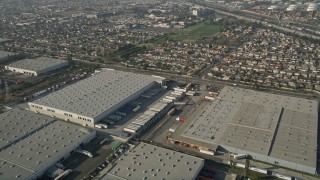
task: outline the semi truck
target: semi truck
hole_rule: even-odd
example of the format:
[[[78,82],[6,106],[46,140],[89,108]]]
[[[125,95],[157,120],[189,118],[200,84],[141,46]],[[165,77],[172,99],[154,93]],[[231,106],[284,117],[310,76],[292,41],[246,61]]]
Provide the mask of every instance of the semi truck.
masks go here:
[[[138,106],[136,107],[131,111],[136,112],[141,109],[141,106]]]
[[[233,159],[240,160],[238,159],[243,159],[247,158],[248,154],[240,154],[232,156],[235,158]]]
[[[75,152],[86,155],[87,156],[92,158],[93,156],[91,152],[84,150],[80,148],[77,148],[75,151]]]
[[[203,100],[207,100],[211,101],[215,100],[215,98],[207,96],[201,96],[200,98]]]
[[[174,109],[173,107],[167,114],[170,116],[176,111],[175,107]]]
[[[98,128],[103,129],[107,129],[109,127],[105,124],[96,124],[95,127]]]
[[[185,122],[186,119],[182,117],[177,117],[176,120],[180,122]]]

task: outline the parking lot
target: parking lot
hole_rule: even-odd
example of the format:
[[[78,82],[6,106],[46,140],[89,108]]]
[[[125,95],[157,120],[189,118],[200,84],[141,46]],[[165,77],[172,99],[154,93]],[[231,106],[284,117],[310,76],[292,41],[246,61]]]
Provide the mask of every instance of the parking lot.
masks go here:
[[[73,171],[72,173],[68,175],[65,179],[79,180],[87,176],[93,171],[100,165],[104,162],[105,162],[107,157],[111,154],[112,154],[112,141],[105,142],[105,143],[101,145],[100,143],[106,136],[103,134],[97,133],[97,137],[90,142],[90,143],[83,147],[83,149],[90,151],[93,155],[93,157],[91,158],[85,155],[77,153],[72,154],[70,157],[63,162],[64,166],[68,169],[72,169]]]

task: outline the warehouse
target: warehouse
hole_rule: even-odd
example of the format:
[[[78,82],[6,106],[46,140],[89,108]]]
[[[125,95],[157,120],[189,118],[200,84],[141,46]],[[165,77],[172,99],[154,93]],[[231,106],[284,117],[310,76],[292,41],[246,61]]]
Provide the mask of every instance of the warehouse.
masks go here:
[[[1,134],[0,145],[0,150],[1,150],[27,136],[40,129],[44,126],[49,124],[53,122],[54,120],[53,118],[41,115],[38,115],[28,111],[18,109],[14,109],[10,111],[0,114],[0,130]]]
[[[191,141],[197,141],[199,145],[204,144],[213,144],[218,145],[223,149],[236,154],[249,154],[252,158],[285,167],[314,174],[316,170],[317,156],[318,109],[318,101],[306,99],[266,93],[231,87],[225,87],[221,92],[218,98],[214,100],[205,108],[200,110],[199,116],[186,127],[180,136]]]
[[[38,76],[41,74],[47,73],[54,70],[67,66],[69,64],[68,61],[57,59],[50,58],[44,57],[38,57],[40,58],[30,59],[26,59],[18,61],[17,61],[6,66],[5,65],[5,69],[11,71],[26,74],[32,76]]]
[[[10,138],[16,136],[20,140],[11,140],[10,145],[0,151],[0,167],[1,171],[0,175],[0,179],[33,179],[40,178],[48,168],[52,166],[57,162],[65,159],[78,147],[82,144],[91,141],[95,136],[95,131],[86,129],[78,126],[59,121],[57,121],[42,115],[35,114],[29,111],[16,109],[0,114],[2,119],[1,132],[5,131],[5,134],[11,134]],[[21,131],[23,128],[30,129],[25,132]],[[14,124],[15,124],[15,128],[9,128]]]
[[[103,180],[132,179],[195,179],[205,163],[203,159],[181,153],[163,148],[148,144],[144,143],[141,143],[135,147],[124,154],[115,161],[115,166],[102,178]]]
[[[5,51],[0,51],[0,62],[8,61],[10,58],[10,57],[14,57],[16,55],[14,53]]]
[[[133,73],[118,71],[110,69],[104,69],[88,78],[66,87],[34,101],[28,103],[31,111],[55,117],[87,126],[94,126],[95,123],[98,122],[117,110],[129,102],[138,98],[142,94],[151,88],[157,86],[161,86],[164,81],[164,78],[137,74]]]

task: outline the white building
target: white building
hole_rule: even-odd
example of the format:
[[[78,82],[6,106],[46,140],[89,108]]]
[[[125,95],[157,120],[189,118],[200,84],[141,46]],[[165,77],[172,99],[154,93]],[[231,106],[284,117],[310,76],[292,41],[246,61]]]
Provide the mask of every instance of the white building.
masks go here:
[[[207,145],[218,145],[222,148],[230,152],[238,154],[248,154],[254,159],[301,171],[313,174],[316,172],[317,163],[318,131],[318,119],[319,101],[306,99],[275,94],[272,94],[256,91],[233,87],[224,87],[217,98],[199,112],[200,116],[192,119],[193,122],[188,125],[182,136],[192,142],[196,140],[195,144],[211,148]]]
[[[95,123],[103,119],[127,103],[137,98],[146,91],[155,86],[161,86],[165,78],[154,76],[144,75],[107,69],[103,69],[102,71],[88,78],[71,85],[60,90],[52,93],[33,102],[29,102],[30,110],[39,113],[55,117],[87,126],[94,126]]]
[[[38,179],[45,173],[47,169],[51,167],[56,163],[64,160],[73,153],[75,149],[81,145],[89,142],[95,137],[96,133],[94,130],[91,130],[64,122],[54,120],[54,119],[46,116],[35,114],[29,111],[16,109],[0,114],[1,126],[0,125],[1,139],[0,143],[1,147],[0,158],[0,179]]]
[[[5,66],[5,69],[11,71],[25,74],[33,76],[38,76],[38,75],[46,73],[63,67],[68,65],[69,64],[68,61],[64,60],[50,58],[44,57],[38,57],[40,58],[32,59],[26,59],[15,62]]]
[[[204,165],[204,160],[200,158],[178,152],[167,149],[144,143],[141,143],[135,147],[127,152],[117,159],[115,166],[111,168],[109,172],[101,180],[115,180],[146,179],[166,179],[171,180],[186,179],[191,180],[196,179],[197,175],[201,170]]]
[[[198,16],[198,11],[199,10],[195,9],[192,11],[192,15],[197,16]]]

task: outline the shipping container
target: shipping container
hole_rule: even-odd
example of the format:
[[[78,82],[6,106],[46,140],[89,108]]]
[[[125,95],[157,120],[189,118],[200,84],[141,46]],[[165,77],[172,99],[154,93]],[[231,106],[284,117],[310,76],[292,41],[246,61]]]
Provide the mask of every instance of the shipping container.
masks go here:
[[[176,102],[175,100],[174,105],[186,105],[186,102]]]
[[[162,100],[170,103],[174,101],[172,99],[164,98]]]
[[[177,97],[169,96],[165,96],[165,98],[175,100],[176,98]]]
[[[175,91],[186,92],[188,90],[179,88],[174,88]]]

